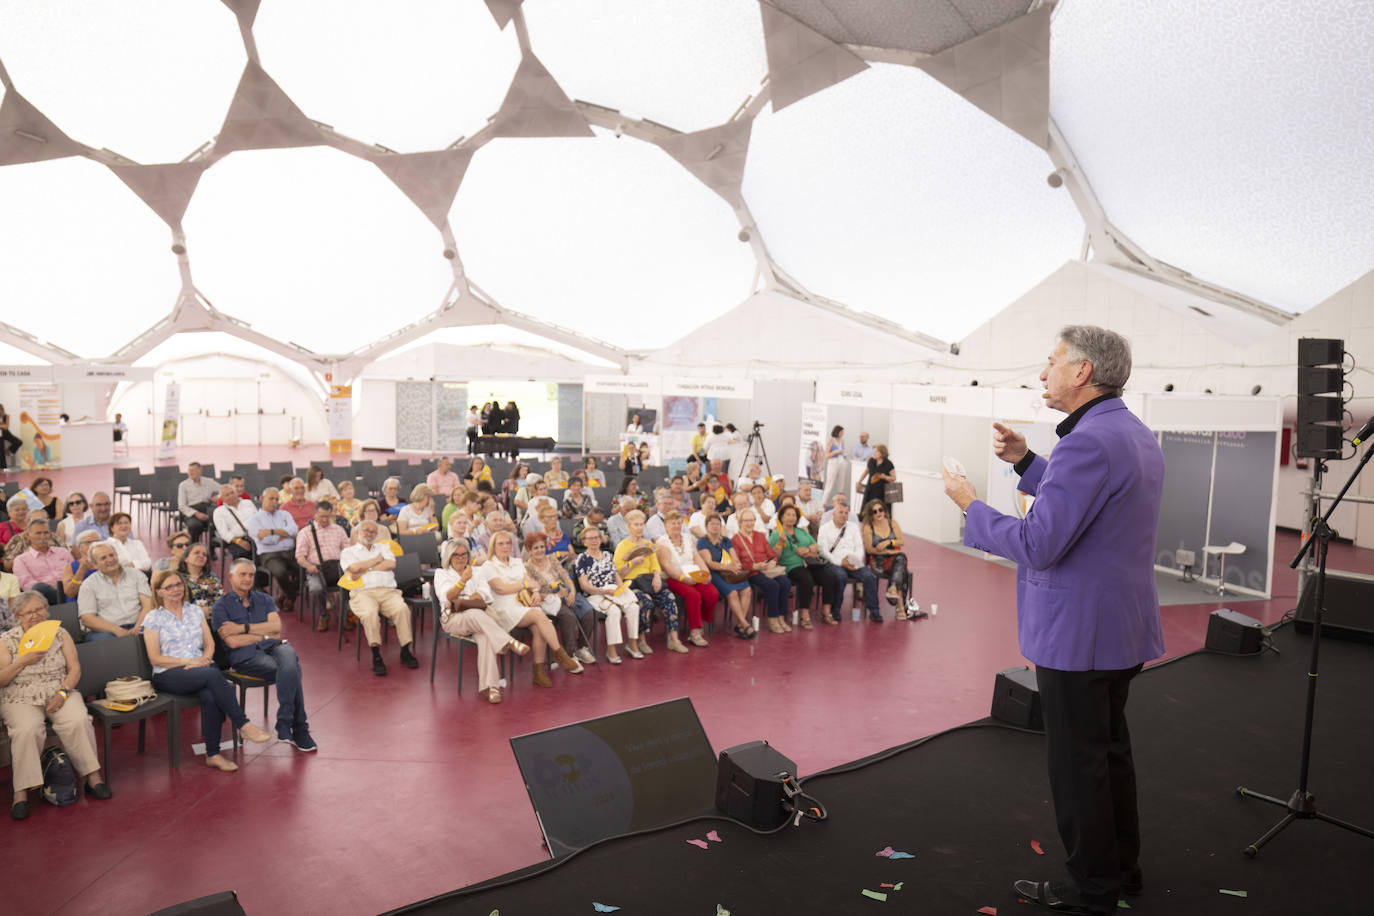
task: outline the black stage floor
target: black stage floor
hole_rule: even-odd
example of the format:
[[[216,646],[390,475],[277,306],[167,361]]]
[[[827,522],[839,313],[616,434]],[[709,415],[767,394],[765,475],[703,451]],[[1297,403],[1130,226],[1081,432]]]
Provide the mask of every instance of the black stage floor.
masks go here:
[[[732,914],[897,912],[964,915],[994,906],[1001,915],[1037,912],[1009,891],[1014,878],[1057,878],[1063,857],[1049,801],[1041,737],[982,721],[806,780],[805,789],[827,805],[830,819],[763,836],[724,819],[711,819],[593,846],[550,870],[547,863],[395,912],[489,914],[595,913],[597,902],[625,914]],[[1237,785],[1285,798],[1297,787],[1310,640],[1286,627],[1274,635],[1280,654],[1233,658],[1201,651],[1145,672],[1135,681],[1128,709],[1139,777],[1145,892],[1126,901],[1133,914],[1198,914],[1374,914],[1374,841],[1315,820],[1296,821],[1251,860],[1241,851],[1283,815],[1283,809],[1237,796]],[[1310,788],[1323,813],[1374,827],[1374,801],[1368,792],[1374,748],[1374,646],[1323,640]],[[480,842],[481,824],[464,824],[462,843]],[[688,843],[712,830],[721,838],[704,849]],[[913,857],[893,859],[875,854],[888,847]],[[902,697],[877,697],[874,706],[901,703]]]

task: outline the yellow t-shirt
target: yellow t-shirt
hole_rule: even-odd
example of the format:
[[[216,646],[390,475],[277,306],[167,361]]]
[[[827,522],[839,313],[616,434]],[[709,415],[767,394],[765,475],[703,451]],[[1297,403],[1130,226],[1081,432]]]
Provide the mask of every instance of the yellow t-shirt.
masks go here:
[[[614,553],[614,561],[617,567],[621,572],[622,578],[628,581],[640,575],[651,575],[661,572],[661,567],[652,543],[646,539],[641,538],[638,545],[632,545],[628,538],[618,544]],[[649,548],[649,554],[635,562],[627,572],[622,568],[627,556],[637,546],[645,546]]]

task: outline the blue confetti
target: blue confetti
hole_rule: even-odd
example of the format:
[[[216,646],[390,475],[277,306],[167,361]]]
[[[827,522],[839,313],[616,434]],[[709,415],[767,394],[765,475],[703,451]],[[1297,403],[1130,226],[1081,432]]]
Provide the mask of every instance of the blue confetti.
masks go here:
[[[888,858],[895,860],[898,859],[911,859],[915,857],[912,854],[903,852],[893,852]]]
[[[602,913],[609,913],[614,912],[620,909],[619,907],[604,904],[597,902],[593,902],[593,905],[596,911]]]

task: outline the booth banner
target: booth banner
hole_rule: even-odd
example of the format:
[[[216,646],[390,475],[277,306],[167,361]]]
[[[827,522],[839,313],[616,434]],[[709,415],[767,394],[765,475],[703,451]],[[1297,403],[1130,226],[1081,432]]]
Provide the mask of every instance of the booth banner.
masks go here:
[[[893,388],[891,384],[821,381],[816,382],[816,401],[821,404],[846,405],[870,409],[888,409],[892,406]]]
[[[0,365],[0,380],[16,382],[49,382],[53,380],[53,366],[9,365]]]
[[[660,378],[653,376],[589,375],[583,379],[584,393],[623,394],[648,400],[656,399],[661,395],[662,382]]]
[[[140,367],[94,364],[86,365],[60,365],[51,367],[53,380],[57,382],[89,382],[152,381],[155,370],[151,367]]]
[[[824,487],[828,436],[827,427],[828,412],[825,404],[805,403],[801,405],[801,433],[798,472],[799,479],[809,479],[817,488]]]
[[[992,416],[994,407],[994,389],[989,387],[920,385],[899,384],[892,386],[892,408],[916,412],[973,416]]]
[[[351,385],[342,385],[330,384],[327,412],[329,435],[329,449],[331,453],[352,453],[352,394]]]
[[[61,412],[61,388],[54,384],[30,384],[20,383],[19,387],[20,409],[19,437],[22,443],[18,457],[18,464],[27,471],[59,467],[61,462],[60,416]]]
[[[176,456],[179,421],[179,383],[175,381],[169,381],[165,387],[163,419],[158,452],[158,459],[172,458]]]
[[[667,395],[720,398],[746,400],[753,400],[753,381],[749,379],[732,379],[726,378],[704,379],[671,378],[662,380],[661,394]]]
[[[638,450],[644,443],[649,446],[649,459],[646,466],[660,466],[665,463],[659,436],[655,434],[643,433],[639,434],[621,433],[620,438],[620,454],[622,461],[630,454],[631,449]]]

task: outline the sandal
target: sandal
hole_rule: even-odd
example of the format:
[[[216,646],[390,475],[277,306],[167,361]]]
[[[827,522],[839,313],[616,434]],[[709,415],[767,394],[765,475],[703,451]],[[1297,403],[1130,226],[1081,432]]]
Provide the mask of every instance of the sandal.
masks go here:
[[[775,634],[781,634],[785,632],[782,628],[778,618],[767,618],[767,624],[769,631]]]
[[[487,689],[488,700],[489,704],[494,705],[502,703],[502,699],[499,687],[491,687]]]
[[[813,630],[813,625],[809,613],[807,613],[801,617],[799,625],[804,630]]]
[[[822,622],[826,625],[831,626],[838,626],[838,621],[834,616],[827,614],[823,616]]]
[[[506,649],[522,657],[528,654],[531,651],[529,646],[511,637],[507,644]]]
[[[694,632],[689,635],[689,642],[698,647],[705,647],[709,646],[709,642],[699,633]]]

